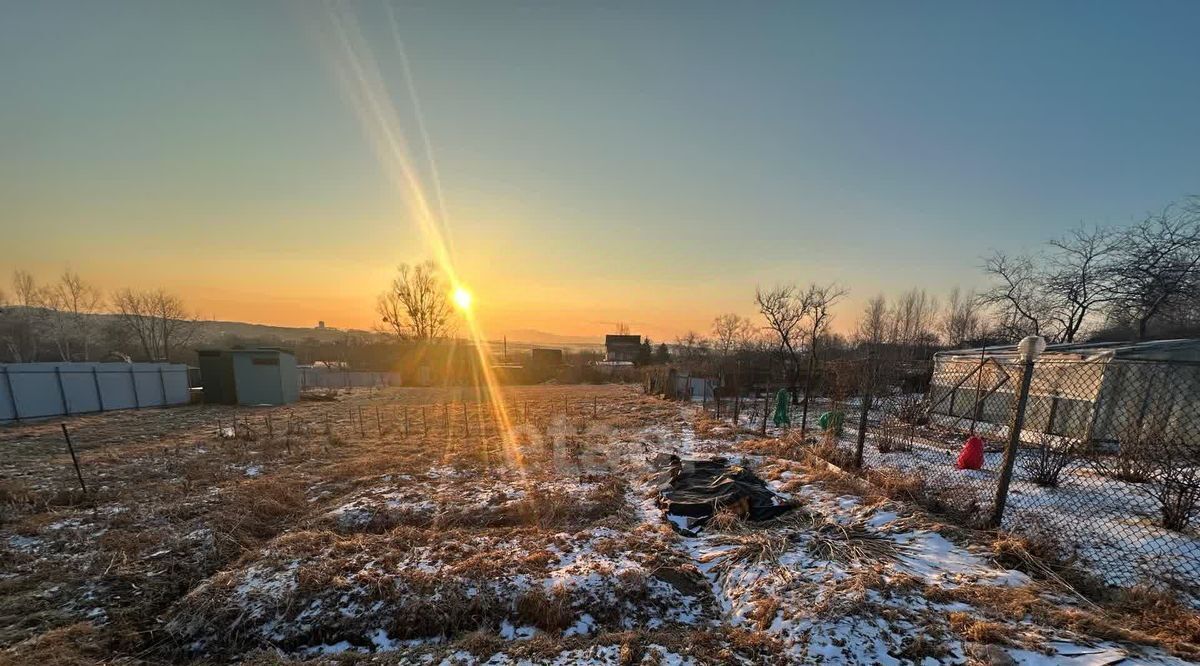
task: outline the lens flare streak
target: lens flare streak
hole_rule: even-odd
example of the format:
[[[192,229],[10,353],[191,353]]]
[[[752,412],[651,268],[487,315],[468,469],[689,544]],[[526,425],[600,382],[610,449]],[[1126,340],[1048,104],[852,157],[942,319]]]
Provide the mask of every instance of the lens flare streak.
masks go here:
[[[433,211],[419,172],[409,150],[399,113],[393,104],[378,64],[361,31],[353,8],[345,1],[326,2],[329,29],[317,31],[347,102],[353,109],[382,167],[392,182],[410,217],[415,223],[439,268],[449,281],[453,300],[459,309],[479,362],[479,387],[492,411],[505,453],[522,468],[520,451],[516,444],[513,424],[507,409],[502,387],[496,378],[488,342],[475,316],[472,295],[463,284],[454,264],[439,182],[428,136],[423,127],[422,114],[392,8],[385,3],[397,48],[401,50],[401,61],[427,155],[437,200],[438,212]]]

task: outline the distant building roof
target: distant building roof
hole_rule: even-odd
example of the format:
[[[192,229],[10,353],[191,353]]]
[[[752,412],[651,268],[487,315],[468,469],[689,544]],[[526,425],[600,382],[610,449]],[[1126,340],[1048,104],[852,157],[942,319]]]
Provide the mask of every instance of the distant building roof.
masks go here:
[[[605,340],[606,346],[635,345],[641,345],[641,335],[606,335]]]

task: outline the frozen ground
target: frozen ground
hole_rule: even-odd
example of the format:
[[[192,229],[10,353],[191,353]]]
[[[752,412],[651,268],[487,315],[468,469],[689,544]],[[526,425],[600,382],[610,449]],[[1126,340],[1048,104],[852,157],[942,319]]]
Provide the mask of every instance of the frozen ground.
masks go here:
[[[635,387],[558,388],[521,394],[533,407],[515,440],[462,432],[403,436],[385,401],[379,423],[355,421],[356,412],[335,404],[332,436],[324,434],[329,412],[319,412],[287,442],[226,437],[203,418],[181,443],[126,449],[103,467],[109,488],[126,484],[137,492],[110,490],[98,507],[23,508],[0,527],[1,663],[89,663],[118,659],[126,663],[215,663],[253,659],[256,663],[571,664],[671,664],[786,663],[915,664],[1184,663],[1166,652],[1195,656],[1194,635],[1160,648],[1133,616],[1124,629],[1072,596],[995,564],[986,545],[903,504],[843,493],[797,461],[768,454],[728,427],[705,420],[694,407],[640,396]],[[660,452],[735,456],[801,506],[786,518],[758,526],[725,521],[692,539],[677,533],[656,507],[650,461]],[[26,485],[55,490],[60,458],[37,473],[42,460],[27,449]],[[27,444],[35,448],[48,435],[34,429]],[[586,409],[559,411],[573,398]]]
[[[1200,601],[1200,536],[1194,531],[1183,533],[1161,528],[1158,504],[1142,486],[1106,477],[1087,460],[1074,460],[1063,470],[1059,487],[1046,488],[1027,481],[1026,464],[1035,453],[1025,447],[1019,452],[1004,518],[1004,528],[1033,535],[1049,535],[1064,545],[1083,567],[1112,586],[1131,586],[1150,581],[1168,581],[1176,588],[1186,589]],[[958,470],[954,465],[964,436],[921,428],[916,429],[908,451],[877,451],[877,424],[883,414],[877,410],[871,413],[872,433],[866,441],[864,464],[867,469],[892,469],[919,476],[956,506],[975,511],[982,519],[994,503],[998,474],[1003,461],[1002,445],[1005,428],[988,425],[993,435],[984,435],[989,448],[982,471]],[[762,403],[747,406],[741,416],[742,429],[760,430],[762,422]],[[857,432],[855,419],[849,417],[838,446],[853,452]],[[810,423],[829,405],[819,401],[810,411]],[[767,436],[782,436],[788,431],[768,423]],[[843,407],[849,415],[857,414],[858,401],[850,400]],[[944,422],[962,424],[961,420],[946,418]],[[1039,435],[1032,433],[1026,439],[1036,441]]]

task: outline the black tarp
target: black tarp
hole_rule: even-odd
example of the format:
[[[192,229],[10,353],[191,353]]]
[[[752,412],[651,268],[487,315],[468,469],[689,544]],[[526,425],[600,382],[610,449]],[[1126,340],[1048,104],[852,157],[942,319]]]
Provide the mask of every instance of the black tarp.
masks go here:
[[[718,511],[728,511],[745,520],[754,521],[770,520],[792,509],[794,505],[784,500],[769,489],[764,481],[743,466],[732,464],[725,458],[687,459],[674,455],[663,455],[655,461],[659,469],[659,505],[669,516],[676,517],[670,521],[682,531],[695,535]]]

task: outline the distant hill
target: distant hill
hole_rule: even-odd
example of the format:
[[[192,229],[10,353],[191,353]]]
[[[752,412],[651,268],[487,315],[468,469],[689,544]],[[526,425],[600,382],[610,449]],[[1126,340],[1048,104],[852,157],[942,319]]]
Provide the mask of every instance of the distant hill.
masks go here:
[[[604,342],[602,336],[578,336],[562,335],[531,329],[518,329],[503,332],[503,336],[507,336],[509,345],[525,343],[531,345],[591,346],[601,346]]]
[[[333,342],[349,334],[372,336],[381,335],[375,332],[352,329],[320,328],[310,327],[289,327],[229,321],[202,321],[197,322],[198,329],[193,342],[200,344],[211,344],[232,336],[242,338],[271,338],[286,342],[296,342],[308,339],[323,342]]]
[[[305,341],[313,341],[326,343],[339,341],[347,335],[372,338],[383,337],[383,333],[358,329],[350,329],[279,326],[235,321],[201,320],[197,322],[197,330],[189,346],[199,347],[220,345],[231,338],[254,340],[268,340],[283,345],[290,345]],[[603,346],[602,336],[579,336],[561,335],[533,329],[517,329],[490,335],[490,342],[499,350],[505,336],[510,350],[519,350],[536,346],[555,346],[575,348]],[[112,314],[96,314],[88,316],[95,320],[97,329],[105,329],[117,325],[117,316]],[[0,307],[0,315],[22,311],[23,306]]]

